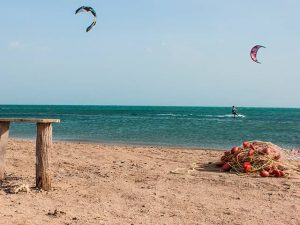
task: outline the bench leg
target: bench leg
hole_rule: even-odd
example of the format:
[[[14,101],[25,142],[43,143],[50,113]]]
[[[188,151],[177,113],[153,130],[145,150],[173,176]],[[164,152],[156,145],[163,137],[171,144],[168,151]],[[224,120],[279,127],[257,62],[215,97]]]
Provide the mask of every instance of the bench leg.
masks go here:
[[[9,128],[10,122],[0,122],[0,181],[4,179],[5,177],[5,160],[6,148],[8,140],[9,132]]]
[[[51,189],[51,176],[50,163],[50,159],[52,144],[52,124],[50,123],[37,123],[37,129],[36,150],[36,187],[43,190],[48,191]]]

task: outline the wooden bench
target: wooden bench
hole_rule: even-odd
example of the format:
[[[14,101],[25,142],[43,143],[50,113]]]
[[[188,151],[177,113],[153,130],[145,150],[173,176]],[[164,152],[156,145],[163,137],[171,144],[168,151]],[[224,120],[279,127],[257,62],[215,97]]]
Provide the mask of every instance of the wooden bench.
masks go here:
[[[35,119],[13,118],[0,118],[0,181],[5,178],[5,158],[6,148],[8,140],[10,123],[13,122],[29,122],[37,124],[36,149],[36,187],[47,191],[51,189],[51,174],[49,162],[50,153],[52,146],[52,123],[58,123],[61,121],[58,119]]]

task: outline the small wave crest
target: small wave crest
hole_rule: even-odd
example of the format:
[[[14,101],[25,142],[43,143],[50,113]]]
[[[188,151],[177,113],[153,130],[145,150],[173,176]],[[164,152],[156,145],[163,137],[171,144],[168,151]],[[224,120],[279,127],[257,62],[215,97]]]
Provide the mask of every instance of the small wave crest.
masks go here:
[[[207,114],[203,115],[204,114],[200,115],[186,114],[180,114],[166,113],[162,113],[160,114],[156,114],[157,116],[172,117],[183,117],[200,118],[202,117],[206,118],[204,117],[208,118],[206,117],[213,118],[233,118],[234,116],[232,114],[218,115]],[[242,114],[238,114],[237,117],[241,118],[245,118],[246,116]]]
[[[231,114],[226,114],[224,115],[202,115],[205,117],[220,118],[230,118],[235,117]],[[238,114],[237,117],[243,118],[247,117],[246,116],[242,114]]]
[[[227,114],[225,115],[218,115],[215,117],[222,118],[230,118],[235,117],[231,114]],[[243,118],[247,117],[246,116],[242,114],[238,114],[237,117]]]
[[[167,113],[163,113],[159,114],[156,115],[160,116],[179,116],[177,114]]]

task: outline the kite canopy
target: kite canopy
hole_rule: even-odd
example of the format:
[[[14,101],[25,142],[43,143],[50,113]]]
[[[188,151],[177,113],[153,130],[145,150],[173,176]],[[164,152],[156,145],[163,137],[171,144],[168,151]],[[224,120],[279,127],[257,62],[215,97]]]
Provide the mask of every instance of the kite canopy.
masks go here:
[[[257,60],[257,53],[260,48],[264,48],[266,47],[259,45],[254,46],[251,50],[250,55],[250,56],[253,61],[257,63],[261,63]]]
[[[90,13],[94,16],[93,19],[93,21],[90,26],[87,27],[86,32],[89,32],[96,24],[96,12],[92,7],[86,6],[82,6],[76,10],[75,13],[76,15],[79,12],[83,12]]]

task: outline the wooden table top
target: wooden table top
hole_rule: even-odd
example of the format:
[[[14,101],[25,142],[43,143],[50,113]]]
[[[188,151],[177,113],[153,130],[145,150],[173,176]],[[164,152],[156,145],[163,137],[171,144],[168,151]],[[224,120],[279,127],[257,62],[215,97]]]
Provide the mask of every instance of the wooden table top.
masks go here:
[[[34,118],[0,118],[0,122],[23,122],[40,123],[59,123],[60,121],[60,119],[50,119]]]

